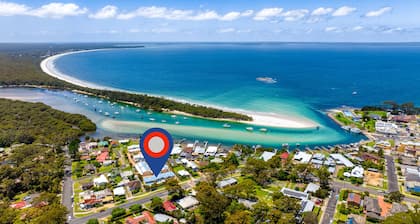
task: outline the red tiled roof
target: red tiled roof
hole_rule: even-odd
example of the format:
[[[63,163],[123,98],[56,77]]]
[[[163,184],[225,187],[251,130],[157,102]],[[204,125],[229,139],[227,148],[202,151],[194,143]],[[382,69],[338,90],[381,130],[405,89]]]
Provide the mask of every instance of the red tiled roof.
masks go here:
[[[381,209],[381,215],[382,217],[386,217],[391,209],[392,205],[392,204],[385,202],[383,197],[382,196],[378,196],[378,203]]]
[[[164,202],[163,203],[163,208],[166,210],[164,211],[170,212],[178,209],[177,208],[171,201],[166,201]]]
[[[280,156],[281,159],[287,159],[289,157],[289,153],[287,152],[283,152]]]
[[[353,193],[349,193],[348,195],[347,202],[351,202],[356,203],[360,205],[361,201],[361,196],[359,194]]]
[[[9,206],[15,209],[21,209],[27,205],[25,201],[22,201],[15,203]]]
[[[100,155],[98,155],[96,159],[97,161],[102,163],[103,162],[108,158],[109,154],[109,152],[107,151],[102,152]]]
[[[127,218],[125,223],[128,224],[139,224],[145,222],[149,224],[156,224],[156,222],[153,216],[150,212],[146,211],[143,211],[142,215],[135,217],[129,217]]]

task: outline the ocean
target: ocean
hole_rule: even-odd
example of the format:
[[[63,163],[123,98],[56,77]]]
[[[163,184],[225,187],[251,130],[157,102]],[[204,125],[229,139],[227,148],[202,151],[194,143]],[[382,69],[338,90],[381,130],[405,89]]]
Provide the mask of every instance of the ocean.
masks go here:
[[[112,121],[105,122],[99,127],[126,133],[136,133],[152,125],[164,126],[180,137],[225,142],[270,145],[279,145],[284,143],[308,145],[348,143],[363,138],[345,132],[325,116],[324,110],[345,105],[358,107],[366,105],[377,105],[386,100],[420,103],[420,44],[331,44],[309,43],[245,43],[241,44],[225,43],[197,43],[157,44],[149,43],[143,48],[102,50],[65,55],[55,60],[55,68],[63,73],[81,80],[109,87],[169,97],[192,102],[225,108],[258,112],[274,113],[299,119],[308,119],[317,123],[321,127],[319,131],[312,129],[272,128],[267,133],[247,132],[243,124],[233,125],[228,131],[220,126],[224,123],[199,119],[189,119],[180,125],[170,124],[156,121],[170,120],[163,115],[156,115],[155,121],[138,119],[138,115],[122,113]],[[117,124],[115,120],[130,122]]]

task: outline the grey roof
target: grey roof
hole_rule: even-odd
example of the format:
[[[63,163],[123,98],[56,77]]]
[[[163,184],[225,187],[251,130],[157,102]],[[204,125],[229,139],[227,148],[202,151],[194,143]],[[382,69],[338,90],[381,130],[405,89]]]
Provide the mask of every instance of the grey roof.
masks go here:
[[[378,200],[370,197],[366,197],[365,196],[364,201],[365,208],[368,213],[371,212],[379,214],[381,213],[381,209],[379,205]]]
[[[393,202],[392,207],[390,211],[391,215],[392,214],[403,212],[407,212],[408,211],[408,207],[405,205],[400,204],[395,202]]]
[[[304,192],[298,191],[292,189],[286,188],[282,188],[281,192],[285,195],[289,197],[298,198],[296,199],[304,200],[308,198],[308,194]]]
[[[309,183],[306,188],[304,192],[306,193],[310,192],[314,192],[313,193],[317,191],[319,191],[317,190],[321,187],[318,185],[313,183]]]
[[[237,180],[234,178],[228,178],[226,179],[225,179],[219,182],[218,185],[219,188],[223,188],[237,183]]]

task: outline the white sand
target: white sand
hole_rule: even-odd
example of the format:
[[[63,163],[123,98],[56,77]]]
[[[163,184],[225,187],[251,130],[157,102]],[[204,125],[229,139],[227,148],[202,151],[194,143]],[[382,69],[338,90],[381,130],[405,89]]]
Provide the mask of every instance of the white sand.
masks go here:
[[[201,103],[197,103],[165,96],[160,96],[147,93],[147,94],[151,96],[164,97],[168,99],[183,103],[188,102],[188,103],[206,106],[220,109],[222,110],[245,114],[253,118],[253,121],[242,121],[240,122],[255,125],[288,128],[314,128],[320,124],[306,118],[298,117],[294,117],[273,113],[255,112],[238,109],[227,108],[210,105],[206,105]],[[42,70],[47,74],[58,79],[83,87],[103,90],[122,91],[137,94],[145,94],[145,93],[133,92],[115,88],[108,87],[81,80],[67,75],[59,71],[55,68],[54,61],[60,57],[70,54],[93,51],[104,50],[108,49],[98,49],[96,50],[87,50],[83,51],[71,52],[55,55],[47,58],[42,61],[40,65]]]

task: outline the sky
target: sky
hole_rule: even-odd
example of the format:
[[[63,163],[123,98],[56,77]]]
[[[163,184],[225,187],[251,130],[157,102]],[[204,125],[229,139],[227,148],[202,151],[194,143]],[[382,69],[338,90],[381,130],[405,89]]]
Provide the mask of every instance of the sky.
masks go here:
[[[420,42],[420,0],[287,0],[206,0],[137,0],[101,1],[97,0],[49,1],[22,0],[4,1],[0,0],[0,42],[177,42],[181,41],[192,42],[214,42],[281,41],[308,42]]]

